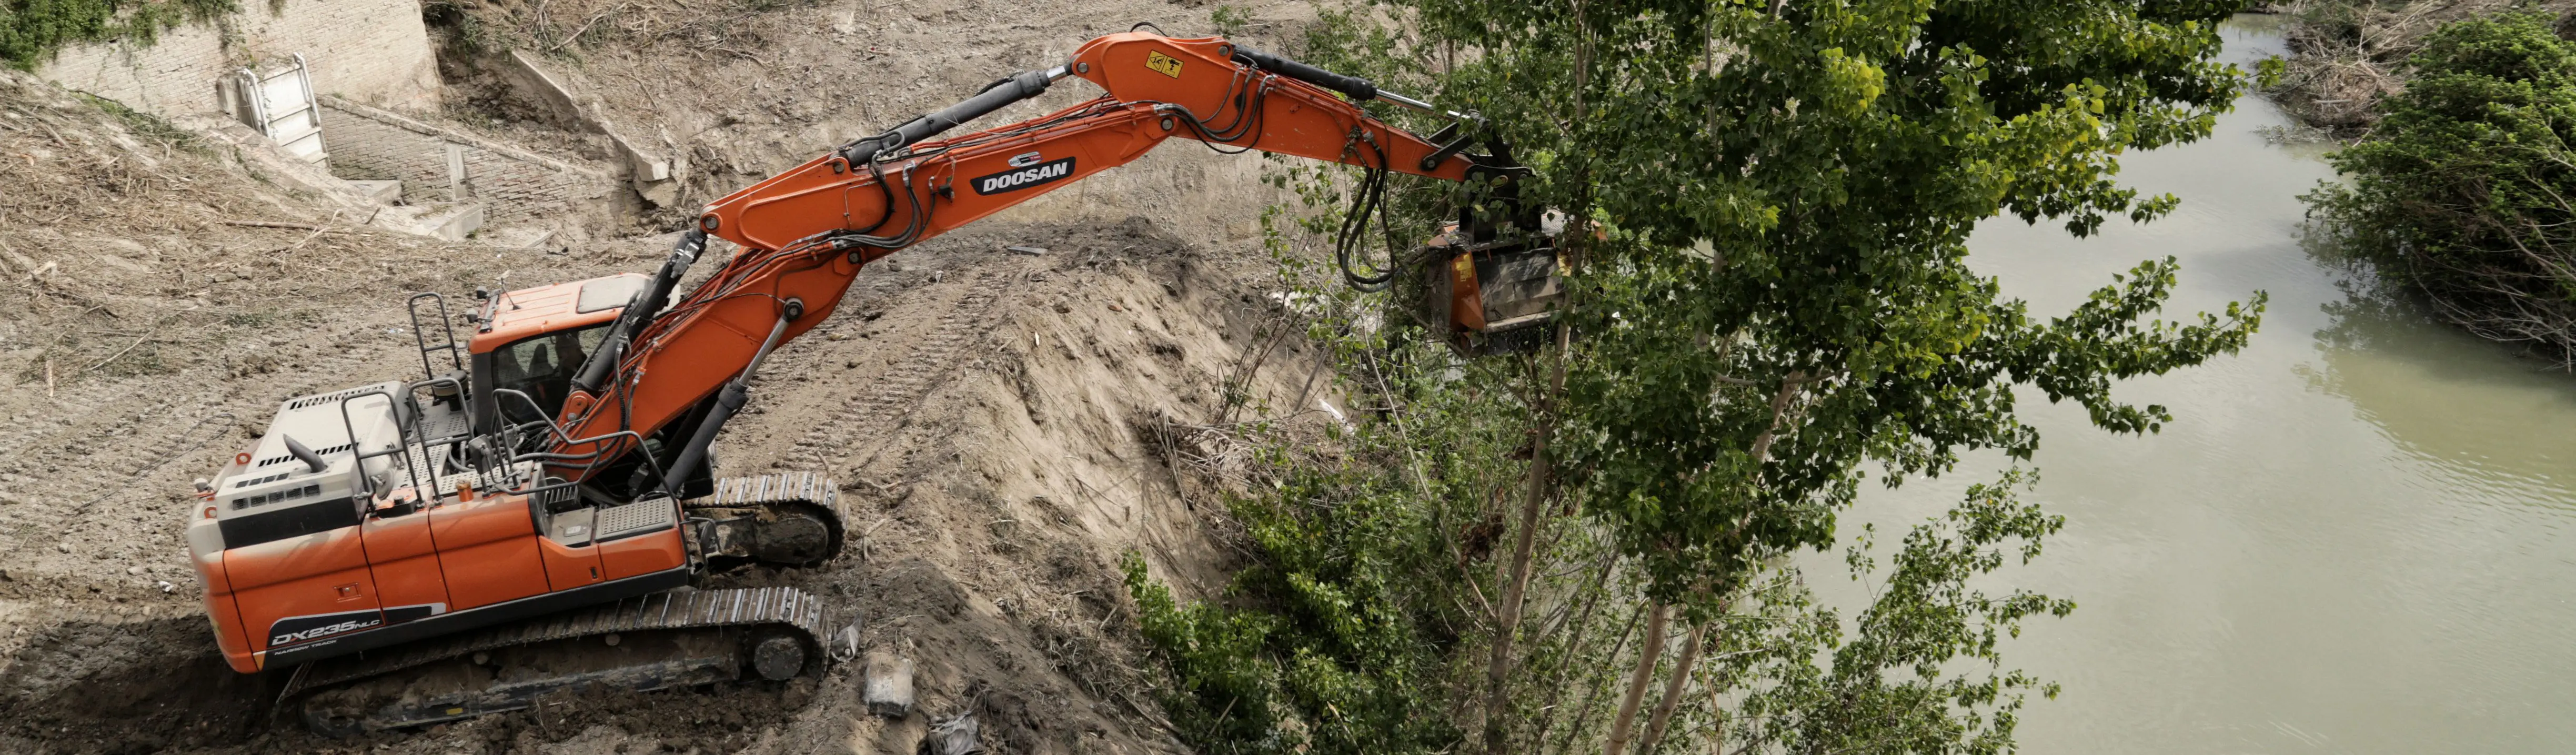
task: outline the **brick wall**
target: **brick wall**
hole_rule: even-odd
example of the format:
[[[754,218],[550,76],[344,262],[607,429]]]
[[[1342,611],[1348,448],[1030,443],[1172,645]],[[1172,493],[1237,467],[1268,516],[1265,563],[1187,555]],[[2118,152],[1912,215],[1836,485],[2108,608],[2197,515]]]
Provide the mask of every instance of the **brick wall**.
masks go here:
[[[401,179],[406,200],[414,203],[451,200],[451,145],[461,158],[464,177],[463,200],[485,203],[488,222],[495,225],[520,220],[605,220],[614,209],[615,176],[605,169],[547,156],[339,98],[323,98],[323,128],[334,174],[350,179]]]
[[[244,66],[270,70],[268,63],[299,53],[306,57],[315,91],[376,105],[414,109],[435,109],[439,104],[440,79],[417,0],[254,0],[240,4],[241,10],[212,24],[192,24],[164,32],[152,46],[119,43],[70,46],[36,71],[41,78],[164,117],[221,111],[215,81]]]

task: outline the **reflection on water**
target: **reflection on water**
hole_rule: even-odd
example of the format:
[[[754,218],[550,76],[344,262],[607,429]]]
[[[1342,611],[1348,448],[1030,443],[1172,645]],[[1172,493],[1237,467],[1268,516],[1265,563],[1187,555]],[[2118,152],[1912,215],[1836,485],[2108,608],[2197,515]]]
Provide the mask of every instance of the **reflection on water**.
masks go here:
[[[2343,301],[2322,305],[2334,324],[2315,333],[2323,367],[2301,371],[2313,388],[2352,402],[2357,415],[2379,427],[2391,442],[2424,462],[2441,466],[2452,480],[2475,487],[2471,499],[2574,508],[2563,485],[2576,458],[2576,438],[2564,421],[2576,412],[2576,392],[2569,389],[2569,379],[2546,364],[2509,356],[2503,347],[2463,338],[2448,326],[2426,316],[2416,303],[2373,292],[2355,292]]]
[[[2112,436],[2090,428],[2080,408],[2029,400],[2028,420],[2044,433],[2035,498],[2069,520],[2040,561],[1997,579],[2079,601],[2072,618],[2034,623],[2006,653],[2010,664],[2064,683],[2064,695],[2026,709],[2019,735],[2026,751],[2044,753],[2568,752],[2576,749],[2576,461],[2576,380],[2429,321],[2402,302],[2346,291],[2352,273],[2311,257],[2297,242],[2305,207],[2295,198],[2333,175],[2314,148],[2273,146],[2257,131],[2287,123],[2268,103],[2247,99],[2202,143],[2126,157],[2122,179],[2147,193],[2174,192],[2184,203],[2174,215],[2146,226],[2110,226],[2097,238],[2073,240],[2054,227],[1998,220],[1974,235],[1972,263],[2042,314],[2066,310],[2138,260],[2176,255],[2183,269],[2170,316],[2217,309],[2261,289],[2273,297],[2263,330],[2242,354],[2194,370],[2122,384],[2121,399],[2171,406],[2178,418],[2153,437]],[[1947,508],[1967,483],[1992,477],[1975,470],[1868,494],[1841,526],[1902,527]],[[2234,27],[2228,56],[2243,64],[2280,49],[2279,38],[2254,27]],[[1819,579],[1828,601],[1858,603],[1861,587]],[[1809,569],[1838,570],[1838,560],[1820,555]]]

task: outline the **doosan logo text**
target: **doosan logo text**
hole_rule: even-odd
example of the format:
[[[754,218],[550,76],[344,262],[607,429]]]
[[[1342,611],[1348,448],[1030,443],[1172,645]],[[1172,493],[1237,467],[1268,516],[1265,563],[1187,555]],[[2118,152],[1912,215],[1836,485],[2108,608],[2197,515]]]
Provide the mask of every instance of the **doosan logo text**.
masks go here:
[[[1016,170],[1011,170],[972,179],[971,184],[978,195],[989,195],[1019,190],[1041,185],[1066,178],[1073,172],[1076,158],[1066,157]],[[1024,155],[1013,158],[1010,162],[1021,163],[1020,157],[1030,157],[1034,155]]]

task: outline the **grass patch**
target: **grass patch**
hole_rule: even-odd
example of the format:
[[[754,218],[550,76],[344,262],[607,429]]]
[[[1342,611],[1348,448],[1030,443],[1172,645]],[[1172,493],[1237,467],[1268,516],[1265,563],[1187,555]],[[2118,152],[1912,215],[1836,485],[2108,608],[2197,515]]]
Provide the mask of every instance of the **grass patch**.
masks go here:
[[[114,116],[135,134],[146,139],[173,147],[200,153],[207,153],[205,146],[196,135],[175,126],[158,116],[138,111],[112,100],[81,92],[72,92],[79,98]]]

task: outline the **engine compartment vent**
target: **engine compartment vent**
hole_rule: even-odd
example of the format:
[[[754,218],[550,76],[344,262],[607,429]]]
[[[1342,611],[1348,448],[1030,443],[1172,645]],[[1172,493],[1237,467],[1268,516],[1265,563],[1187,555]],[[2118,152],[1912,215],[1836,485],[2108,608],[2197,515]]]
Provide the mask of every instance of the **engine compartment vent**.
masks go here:
[[[347,452],[354,448],[354,443],[345,443],[343,444],[314,450],[317,455],[326,457],[336,454]],[[295,460],[295,457],[290,454],[258,460],[253,468],[259,468]]]
[[[377,390],[377,386],[365,386],[358,388],[348,389],[331,393],[314,395],[293,400],[285,407],[290,410],[297,410],[335,403],[372,390]]]

